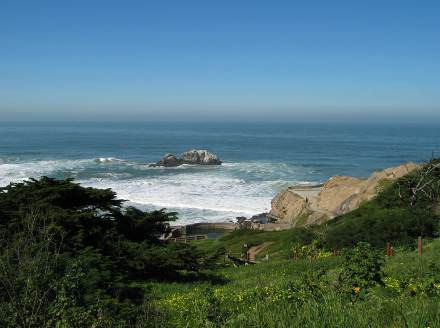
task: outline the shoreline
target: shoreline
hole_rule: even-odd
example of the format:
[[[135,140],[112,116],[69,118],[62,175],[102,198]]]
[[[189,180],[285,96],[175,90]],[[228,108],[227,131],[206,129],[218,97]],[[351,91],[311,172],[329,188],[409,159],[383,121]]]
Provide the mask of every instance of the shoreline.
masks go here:
[[[200,229],[205,230],[216,230],[233,231],[241,228],[240,224],[237,220],[240,217],[237,217],[235,222],[228,221],[210,222],[198,222],[185,224],[171,225],[170,227],[174,229],[181,229],[183,228],[192,230],[196,230]],[[301,196],[305,198],[307,197],[311,199],[316,198],[321,190],[324,184],[314,184],[312,185],[294,185],[286,188],[288,190]],[[253,223],[251,229],[265,230],[269,229],[272,230],[276,230],[277,227],[285,229],[289,225],[282,223]],[[251,220],[253,216],[254,217],[264,213],[258,213],[251,217],[247,218],[247,220]],[[268,211],[265,215],[270,215]],[[266,229],[263,227],[267,227]]]

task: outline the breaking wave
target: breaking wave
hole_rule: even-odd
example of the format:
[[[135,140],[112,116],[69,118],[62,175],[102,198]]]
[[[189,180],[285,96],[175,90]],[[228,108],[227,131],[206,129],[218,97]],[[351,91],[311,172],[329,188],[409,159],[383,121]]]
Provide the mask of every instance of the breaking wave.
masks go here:
[[[112,157],[104,158],[81,159],[75,160],[47,160],[23,162],[5,159],[0,159],[0,186],[32,177],[49,176],[59,178],[72,177],[82,185],[100,188],[112,188],[120,198],[127,200],[129,204],[148,210],[163,208],[178,212],[179,216],[179,223],[207,221],[223,221],[240,216],[248,216],[270,210],[270,201],[278,191],[292,184],[306,184],[316,182],[308,180],[313,173],[306,168],[299,166],[266,162],[249,162],[225,163],[221,166],[212,166],[206,167],[190,165],[181,166],[177,168],[150,168],[147,164],[128,161]]]

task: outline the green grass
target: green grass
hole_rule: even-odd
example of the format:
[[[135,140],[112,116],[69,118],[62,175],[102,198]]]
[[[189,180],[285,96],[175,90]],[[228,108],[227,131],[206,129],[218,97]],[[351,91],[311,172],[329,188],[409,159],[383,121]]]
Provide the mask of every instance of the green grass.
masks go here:
[[[153,299],[152,303],[166,315],[168,321],[160,324],[164,327],[216,327],[407,327],[440,327],[440,239],[425,242],[424,254],[421,258],[414,249],[417,236],[421,235],[432,238],[438,235],[438,217],[431,199],[424,196],[432,194],[438,197],[440,168],[432,169],[428,176],[422,176],[430,192],[420,193],[414,201],[411,189],[420,182],[420,172],[414,172],[400,179],[395,183],[381,182],[379,195],[356,210],[335,219],[326,224],[309,228],[295,228],[283,231],[268,231],[238,230],[214,240],[197,241],[193,245],[207,254],[214,254],[223,248],[228,253],[236,255],[245,251],[243,245],[256,246],[266,242],[271,242],[258,256],[259,264],[252,266],[218,268],[209,273],[222,277],[223,283],[204,280],[188,283],[150,283],[148,287]],[[385,254],[384,246],[391,240],[396,247],[396,256],[382,260],[380,253]],[[292,261],[293,249],[304,256],[318,255],[317,259],[311,262],[307,259]],[[360,242],[367,242],[378,249],[367,247],[367,253],[357,252],[352,248]],[[336,257],[328,256],[331,249],[340,249],[346,256]],[[268,253],[269,261],[261,260]],[[428,165],[437,165],[438,159]],[[219,258],[218,262],[223,263],[224,259]],[[353,250],[347,253],[345,248]]]
[[[262,258],[267,254],[274,259],[287,259],[291,258],[292,254],[291,250],[294,245],[299,244],[308,244],[314,239],[315,235],[310,229],[302,228],[294,228],[289,230],[277,231],[240,230],[232,232],[217,239],[197,241],[192,244],[204,252],[213,253],[220,248],[225,248],[226,252],[232,254],[239,254],[243,252],[243,245],[246,244],[250,247],[259,245],[265,242],[269,242],[273,243],[263,250],[256,258]]]
[[[149,285],[151,295],[155,296],[154,304],[165,313],[170,327],[384,327],[440,327],[440,239],[426,241],[422,258],[414,248],[418,235],[433,237],[438,233],[438,218],[433,210],[432,201],[421,194],[414,203],[409,202],[412,188],[420,180],[416,172],[398,180],[398,184],[380,184],[381,192],[377,198],[364,204],[358,209],[323,225],[310,228],[294,228],[289,230],[272,232],[245,230],[236,231],[215,240],[200,241],[193,244],[199,249],[211,255],[223,247],[228,253],[237,254],[244,252],[243,243],[251,247],[267,242],[272,243],[260,253],[259,264],[245,267],[223,267],[210,272],[224,279],[222,284],[205,281],[169,284],[157,283]],[[328,250],[350,248],[363,240],[385,252],[384,245],[391,240],[396,247],[396,256],[384,259],[379,273],[369,280],[369,269],[372,260],[367,255],[377,254],[373,248],[367,248],[369,253],[348,253],[347,258],[328,256]],[[292,261],[292,248],[303,250],[305,244],[305,255],[318,254],[318,258],[311,262],[307,259]],[[437,187],[440,169],[431,171],[430,178],[433,190]],[[378,269],[382,260],[379,254],[376,263]],[[260,261],[268,253],[269,261]],[[365,281],[364,285],[355,283]]]
[[[386,260],[383,266],[384,285],[375,287],[363,297],[354,301],[350,296],[339,291],[335,286],[342,262],[342,257],[323,257],[311,262],[307,260],[292,261],[279,256],[253,266],[231,267],[220,268],[211,272],[223,278],[225,283],[214,283],[207,281],[180,283],[151,283],[146,286],[154,299],[153,303],[166,313],[167,323],[162,323],[162,327],[208,327],[440,327],[440,285],[438,290],[431,284],[435,280],[440,281],[440,272],[436,271],[436,266],[440,266],[440,239],[427,243],[422,259],[414,250],[397,250],[397,255]],[[242,243],[257,244],[267,241],[276,241],[271,251],[280,253],[298,240],[291,236],[293,230],[277,232],[258,232],[254,231],[236,232],[221,238],[196,243],[201,249],[213,251],[219,247],[235,250],[240,248]],[[411,278],[415,285],[415,290],[408,284]],[[395,280],[402,284],[396,289]]]

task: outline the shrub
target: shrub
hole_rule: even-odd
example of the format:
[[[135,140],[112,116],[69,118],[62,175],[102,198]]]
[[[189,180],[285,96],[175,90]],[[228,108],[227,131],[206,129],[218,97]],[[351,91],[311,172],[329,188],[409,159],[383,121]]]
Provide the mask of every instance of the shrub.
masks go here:
[[[381,283],[381,267],[383,263],[383,257],[379,252],[372,248],[370,244],[362,242],[359,242],[357,246],[351,249],[345,250],[343,256],[344,260],[343,265],[343,270],[340,275],[340,281],[342,284],[344,289],[355,295],[373,286]]]

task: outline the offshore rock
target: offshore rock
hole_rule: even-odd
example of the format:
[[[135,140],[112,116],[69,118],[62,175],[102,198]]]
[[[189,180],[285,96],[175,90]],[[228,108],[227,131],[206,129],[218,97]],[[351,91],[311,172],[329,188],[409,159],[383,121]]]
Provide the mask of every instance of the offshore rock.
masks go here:
[[[150,164],[150,166],[157,166],[170,167],[174,167],[178,166],[182,164],[180,160],[175,156],[172,154],[166,154],[160,161],[154,164]]]
[[[175,167],[179,166],[183,164],[202,165],[221,165],[222,162],[219,160],[218,156],[205,150],[199,150],[193,149],[183,153],[179,158],[172,154],[167,154],[159,161],[156,163],[148,165],[154,167]]]
[[[183,153],[180,158],[183,164],[189,164],[210,165],[219,165],[222,163],[216,155],[207,151],[208,150],[199,150],[193,149]]]

